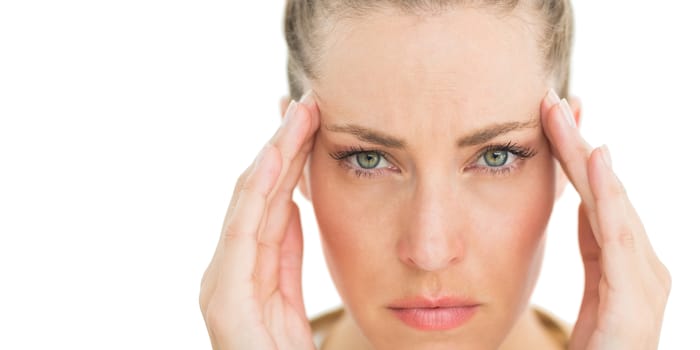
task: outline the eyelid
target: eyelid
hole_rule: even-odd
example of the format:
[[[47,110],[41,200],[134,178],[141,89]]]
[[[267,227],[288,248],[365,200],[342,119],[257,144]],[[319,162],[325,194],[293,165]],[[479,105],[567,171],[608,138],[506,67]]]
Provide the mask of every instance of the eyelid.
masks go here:
[[[350,170],[353,170],[358,177],[363,176],[381,176],[386,171],[400,172],[399,167],[395,165],[395,163],[390,155],[382,150],[374,149],[366,149],[360,146],[354,146],[344,150],[328,153],[332,158],[338,161],[340,165]],[[380,161],[386,161],[390,165],[385,167],[367,169],[363,168],[358,165],[350,164],[352,161],[352,157],[354,157],[361,153],[370,153],[370,152],[378,154],[382,159]]]
[[[389,167],[390,163],[388,159],[385,155],[380,152],[376,151],[364,151],[362,152],[357,152],[346,157],[344,160],[351,163],[354,168],[361,169],[364,171],[375,171],[379,169],[384,169]],[[366,154],[367,153],[373,153],[379,156],[379,163],[373,168],[364,168],[358,164],[358,156],[362,154]],[[387,163],[385,166],[381,167],[382,163]]]
[[[487,145],[477,152],[475,157],[470,160],[467,165],[462,168],[462,171],[474,170],[487,173],[493,176],[504,175],[520,167],[521,163],[526,160],[535,156],[538,152],[531,147],[521,146],[513,142],[506,142],[508,143],[492,144]],[[332,158],[338,161],[340,165],[355,172],[358,177],[365,176],[371,177],[383,175],[385,171],[401,172],[400,168],[388,153],[378,149],[371,149],[360,146],[353,146],[340,151],[328,153]],[[349,158],[358,154],[369,152],[377,153],[384,161],[388,162],[390,166],[379,168],[366,169],[350,163],[353,161]],[[517,158],[506,165],[496,167],[492,167],[485,165],[476,164],[488,151],[504,151]]]
[[[371,153],[371,152],[379,154],[383,158],[389,161],[391,157],[385,152],[377,149],[366,149],[362,147],[357,146],[353,146],[344,150],[328,153],[333,159],[340,160],[348,158],[356,155],[360,153]]]
[[[462,169],[466,170],[476,170],[490,173],[492,175],[505,175],[511,171],[516,169],[526,160],[533,157],[537,154],[537,151],[532,148],[518,145],[517,143],[509,142],[503,144],[491,144],[484,147],[477,153],[476,157],[469,162],[467,166]],[[511,154],[517,158],[506,165],[495,167],[493,167],[475,164],[484,157],[484,155],[490,151],[507,151],[510,157]]]

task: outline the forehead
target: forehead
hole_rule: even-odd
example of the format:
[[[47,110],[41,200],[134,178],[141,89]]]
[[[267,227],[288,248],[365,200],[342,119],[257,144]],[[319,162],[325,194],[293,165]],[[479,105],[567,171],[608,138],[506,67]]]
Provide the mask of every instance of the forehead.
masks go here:
[[[323,117],[332,119],[349,118],[368,126],[382,128],[414,121],[418,124],[435,123],[437,118],[456,127],[466,120],[481,125],[485,117],[492,122],[513,120],[512,111],[530,106],[519,119],[531,117],[546,89],[540,51],[538,46],[536,21],[525,10],[517,9],[508,14],[498,14],[492,11],[467,7],[456,7],[436,15],[406,15],[390,9],[378,10],[367,16],[340,21],[327,37],[319,66],[319,79],[313,83]],[[431,118],[420,117],[429,114]]]

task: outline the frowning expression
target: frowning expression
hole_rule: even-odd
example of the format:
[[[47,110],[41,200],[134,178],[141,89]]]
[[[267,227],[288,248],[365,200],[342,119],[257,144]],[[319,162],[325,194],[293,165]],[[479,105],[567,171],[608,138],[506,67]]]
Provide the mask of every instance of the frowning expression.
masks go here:
[[[539,122],[539,104],[551,83],[544,70],[534,20],[523,9],[506,16],[488,10],[463,7],[436,15],[408,16],[389,10],[341,22],[330,35],[321,63],[320,76],[312,85],[321,114],[321,124],[306,176],[322,236],[326,260],[338,290],[359,329],[377,348],[449,348],[457,343],[496,349],[527,304],[538,274],[543,251],[544,235],[555,197],[555,164]],[[459,312],[402,312],[420,304],[469,304]]]

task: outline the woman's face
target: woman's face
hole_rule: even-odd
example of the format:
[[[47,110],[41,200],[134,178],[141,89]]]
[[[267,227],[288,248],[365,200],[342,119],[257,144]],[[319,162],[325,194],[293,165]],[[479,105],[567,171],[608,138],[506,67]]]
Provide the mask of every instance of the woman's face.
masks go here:
[[[320,79],[312,83],[321,114],[321,123],[306,177],[322,237],[326,259],[337,289],[363,335],[378,348],[449,348],[457,344],[472,344],[477,348],[497,348],[527,305],[541,265],[545,231],[555,198],[556,165],[539,122],[539,104],[551,84],[544,72],[535,19],[521,10],[507,16],[465,7],[434,16],[405,16],[389,11],[340,23],[330,35],[320,67]]]

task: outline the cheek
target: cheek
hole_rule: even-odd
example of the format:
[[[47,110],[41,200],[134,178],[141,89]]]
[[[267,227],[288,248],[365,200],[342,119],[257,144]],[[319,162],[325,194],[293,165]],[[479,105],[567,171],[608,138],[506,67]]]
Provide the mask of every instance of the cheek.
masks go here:
[[[387,253],[393,250],[391,228],[397,226],[394,219],[396,210],[394,204],[383,199],[392,197],[388,195],[391,191],[389,182],[384,185],[370,184],[372,180],[358,179],[346,169],[338,165],[336,160],[332,159],[323,152],[315,150],[310,161],[309,172],[310,193],[322,240],[324,253],[329,270],[340,295],[345,301],[348,294],[353,294],[353,287],[371,285],[372,281],[386,273],[387,262],[393,256]]]
[[[505,181],[499,186],[489,186],[488,195],[484,188],[479,188],[478,195],[480,204],[476,221],[478,226],[473,229],[481,233],[472,237],[472,244],[476,247],[472,251],[473,258],[478,261],[488,261],[488,271],[483,270],[478,273],[490,283],[489,288],[492,295],[501,294],[501,298],[518,304],[510,307],[522,307],[526,305],[539,273],[543,253],[545,233],[556,195],[555,168],[552,156],[548,153],[533,158],[521,175]]]
[[[516,174],[501,178],[477,177],[465,180],[458,196],[444,205],[449,217],[444,218],[450,223],[445,229],[454,230],[461,235],[466,247],[463,263],[457,267],[459,277],[471,281],[511,313],[525,306],[538,275],[543,250],[544,234],[555,198],[555,169],[553,160],[549,152],[541,152]],[[403,212],[418,206],[405,203],[411,196],[396,195],[407,191],[398,182],[357,178],[318,148],[312,154],[309,170],[310,193],[322,238],[324,252],[331,275],[342,298],[352,304],[362,304],[372,293],[363,292],[359,286],[377,285],[377,281],[385,281],[392,271],[398,276],[405,276],[398,255],[397,246],[406,232],[399,230],[416,215]]]

